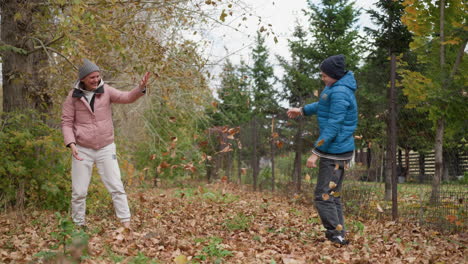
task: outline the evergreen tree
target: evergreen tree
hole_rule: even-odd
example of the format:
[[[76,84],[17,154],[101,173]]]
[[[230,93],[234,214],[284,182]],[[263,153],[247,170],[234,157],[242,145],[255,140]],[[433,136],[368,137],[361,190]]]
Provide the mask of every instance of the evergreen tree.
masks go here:
[[[214,125],[223,126],[223,125],[236,126],[242,125],[251,119],[250,95],[248,90],[249,86],[247,82],[247,77],[245,74],[245,65],[243,61],[240,67],[234,66],[231,61],[227,60],[224,65],[221,75],[221,84],[218,92],[220,101],[221,101],[218,107],[219,111],[214,116]]]
[[[333,55],[342,54],[346,56],[347,69],[355,70],[359,62],[362,48],[359,40],[358,29],[356,23],[360,14],[360,10],[354,7],[354,3],[347,0],[322,0],[320,5],[313,4],[314,1],[308,0],[309,10],[304,12],[309,16],[310,29],[311,35],[313,41],[307,51],[307,57],[312,65],[317,65],[326,58]]]
[[[397,100],[398,96],[396,92],[396,55],[407,50],[412,39],[411,35],[404,24],[403,25],[400,19],[403,13],[402,1],[395,1],[381,0],[375,4],[380,10],[368,10],[372,20],[378,25],[378,29],[374,30],[366,27],[366,31],[373,37],[375,46],[382,50],[387,50],[386,57],[390,56],[390,67],[387,67],[389,74],[389,78],[385,81],[390,83],[387,94],[388,114],[386,117],[387,125],[387,139],[386,158],[385,197],[388,201],[392,196],[393,206],[393,218],[397,219],[397,201],[396,197],[397,171],[396,158],[397,136]]]
[[[278,108],[278,104],[276,100],[277,94],[273,87],[274,83],[274,74],[273,67],[269,61],[269,53],[265,44],[265,39],[260,32],[257,32],[256,45],[252,51],[253,66],[250,70],[253,84],[253,100],[254,114],[261,116],[268,114],[276,113]]]
[[[316,88],[320,85],[318,80],[312,78],[315,68],[308,63],[306,52],[308,48],[307,37],[307,32],[299,25],[297,25],[293,34],[294,39],[288,40],[290,53],[291,53],[291,62],[288,62],[285,58],[277,57],[281,65],[285,71],[282,81],[287,93],[287,98],[291,106],[299,107],[304,105],[307,99],[312,98],[314,94],[313,90],[314,86]],[[292,177],[294,183],[297,191],[299,191],[301,187],[302,171],[302,153],[308,149],[303,147],[305,144],[303,136],[304,128],[306,124],[304,118],[300,118],[296,121],[298,122],[292,121],[293,127],[297,127],[293,137],[294,137],[294,148],[295,156]],[[314,124],[313,122],[309,122],[309,124]],[[314,131],[311,127],[310,131]]]
[[[265,123],[269,124],[273,114],[277,113],[279,108],[278,102],[276,100],[277,94],[273,87],[274,83],[274,76],[273,67],[268,60],[269,60],[269,53],[265,44],[265,38],[257,31],[256,44],[252,51],[253,66],[250,70],[252,81],[253,110],[252,129],[252,157],[253,179],[254,190],[257,190],[258,177],[260,170],[259,165],[260,157],[266,154],[266,144],[260,141],[269,138],[268,130],[265,125],[260,125],[265,122]]]

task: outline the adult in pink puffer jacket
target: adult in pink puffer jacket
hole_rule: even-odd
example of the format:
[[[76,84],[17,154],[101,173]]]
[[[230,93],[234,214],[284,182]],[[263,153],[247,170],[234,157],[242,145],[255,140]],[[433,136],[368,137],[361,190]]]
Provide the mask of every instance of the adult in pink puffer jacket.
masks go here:
[[[122,92],[104,83],[101,77],[99,67],[85,58],[83,64],[79,69],[78,80],[74,88],[68,95],[63,105],[62,112],[62,130],[66,146],[71,148],[72,157],[72,217],[75,224],[79,226],[85,226],[86,196],[91,177],[93,164],[95,164],[103,182],[107,189],[111,194],[117,216],[125,227],[130,227],[130,212],[125,191],[121,180],[120,171],[117,161],[116,150],[114,139],[111,104],[116,103],[126,104],[134,102],[145,94],[149,73],[145,74],[139,85],[129,92]]]

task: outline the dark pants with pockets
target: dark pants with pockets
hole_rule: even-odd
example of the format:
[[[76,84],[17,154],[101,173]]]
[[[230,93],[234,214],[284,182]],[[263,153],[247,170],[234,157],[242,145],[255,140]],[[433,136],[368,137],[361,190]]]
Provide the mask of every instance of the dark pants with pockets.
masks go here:
[[[319,173],[317,183],[314,194],[315,198],[315,205],[321,219],[323,225],[326,229],[326,235],[327,237],[331,236],[342,235],[344,236],[345,232],[344,220],[341,199],[341,192],[344,175],[344,169],[346,161],[339,161],[321,157],[319,164]]]

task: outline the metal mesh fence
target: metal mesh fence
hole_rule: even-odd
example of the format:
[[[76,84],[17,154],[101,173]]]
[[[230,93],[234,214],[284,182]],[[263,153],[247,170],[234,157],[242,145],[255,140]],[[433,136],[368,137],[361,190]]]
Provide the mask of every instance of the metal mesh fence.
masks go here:
[[[229,129],[219,129],[217,152],[211,169],[214,173],[211,179],[225,177],[232,181],[249,185],[255,190],[270,190],[279,191],[294,196],[301,195],[308,202],[312,202],[312,195],[318,172],[318,168],[306,169],[305,164],[315,140],[318,136],[315,122],[307,122],[303,119],[289,120],[284,114],[265,118],[254,118],[249,122],[238,127],[236,134],[228,133]],[[461,144],[462,147],[448,149],[444,154],[444,173],[438,199],[431,199],[431,181],[434,174],[434,151],[419,152],[400,148],[397,154],[398,174],[398,198],[399,218],[403,221],[411,221],[425,224],[443,231],[456,232],[467,230],[467,195],[468,155],[465,144]],[[367,145],[356,149],[350,168],[346,170],[342,194],[346,214],[359,218],[391,219],[391,201],[385,200],[385,179],[386,175],[385,148],[382,144]],[[223,151],[228,145],[230,151]]]

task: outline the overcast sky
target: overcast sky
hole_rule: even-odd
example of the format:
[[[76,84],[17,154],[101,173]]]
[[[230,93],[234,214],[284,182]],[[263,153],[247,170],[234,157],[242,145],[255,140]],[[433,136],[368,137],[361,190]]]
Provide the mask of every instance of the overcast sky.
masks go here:
[[[273,37],[267,37],[266,42],[270,52],[270,59],[271,63],[276,64],[275,55],[279,55],[284,57],[289,58],[289,52],[287,44],[287,39],[291,38],[297,20],[301,25],[307,25],[307,19],[303,14],[302,9],[308,9],[308,5],[306,0],[242,0],[253,9],[254,14],[263,18],[263,24],[271,24],[279,43],[274,42]],[[222,65],[226,56],[234,63],[239,63],[240,59],[244,59],[248,64],[251,60],[250,56],[256,32],[259,28],[257,18],[250,17],[240,29],[239,27],[240,32],[224,26],[217,27],[209,32],[205,33],[202,37],[210,41],[209,49],[205,51],[209,57],[211,62]],[[357,0],[354,5],[360,8],[367,9],[374,8],[374,3],[378,0]],[[369,17],[363,9],[358,24],[362,30],[363,26],[373,27]],[[226,22],[233,26],[237,26],[243,17],[235,14],[226,18]],[[313,1],[317,4],[322,1],[317,0]],[[213,71],[219,73],[219,67]]]

